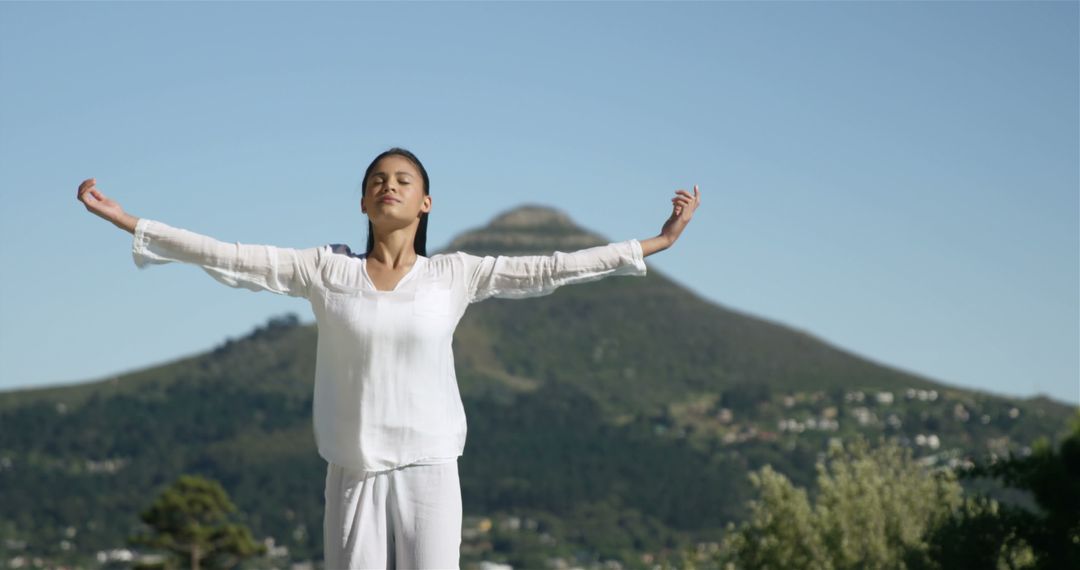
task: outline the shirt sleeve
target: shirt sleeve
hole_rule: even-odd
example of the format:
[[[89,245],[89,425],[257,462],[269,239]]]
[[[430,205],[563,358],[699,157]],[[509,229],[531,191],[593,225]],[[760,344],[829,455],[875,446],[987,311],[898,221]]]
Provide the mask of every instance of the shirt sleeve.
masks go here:
[[[568,252],[557,251],[549,255],[523,256],[478,256],[462,252],[456,252],[464,262],[469,303],[478,302],[490,297],[514,299],[547,295],[563,285],[588,282],[616,275],[645,276],[647,271],[640,242],[634,239]]]
[[[132,250],[135,265],[142,270],[149,265],[179,262],[197,265],[216,280],[228,286],[297,297],[308,297],[312,282],[317,277],[326,246],[303,249],[282,248],[270,245],[227,243],[190,231],[170,226],[162,222],[141,217],[135,227]]]

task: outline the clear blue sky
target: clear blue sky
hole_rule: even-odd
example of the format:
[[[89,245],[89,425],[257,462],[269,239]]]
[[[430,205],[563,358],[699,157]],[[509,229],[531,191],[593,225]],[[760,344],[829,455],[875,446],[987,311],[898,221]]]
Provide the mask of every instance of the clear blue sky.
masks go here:
[[[1080,238],[1078,196],[1078,6],[1077,2],[533,3],[5,3],[0,3],[0,161],[5,192],[0,215],[0,390],[95,380],[208,350],[289,310],[314,321],[306,300],[225,287],[194,266],[170,265],[135,269],[130,235],[88,212],[75,198],[79,181],[91,177],[129,212],[225,240],[303,248],[330,242],[365,243],[367,226],[358,202],[362,171],[377,153],[397,144],[421,157],[432,177],[431,249],[523,202],[549,204],[613,241],[655,236],[670,212],[673,190],[700,184],[703,203],[676,247],[647,258],[647,264],[718,304],[800,329],[872,360],[957,385],[1022,397],[1040,393],[1080,404]]]

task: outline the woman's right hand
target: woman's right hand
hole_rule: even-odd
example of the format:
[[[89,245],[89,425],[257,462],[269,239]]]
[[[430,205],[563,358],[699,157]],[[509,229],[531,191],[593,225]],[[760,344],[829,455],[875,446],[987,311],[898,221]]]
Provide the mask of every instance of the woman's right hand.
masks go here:
[[[87,210],[110,222],[130,232],[134,232],[132,221],[137,220],[124,212],[119,203],[101,193],[96,187],[94,177],[81,182],[78,189],[77,199],[85,205]]]
[[[682,189],[676,190],[676,195],[673,199],[673,212],[662,228],[661,235],[668,243],[667,247],[673,245],[687,225],[701,202],[701,193],[695,183],[693,195]]]

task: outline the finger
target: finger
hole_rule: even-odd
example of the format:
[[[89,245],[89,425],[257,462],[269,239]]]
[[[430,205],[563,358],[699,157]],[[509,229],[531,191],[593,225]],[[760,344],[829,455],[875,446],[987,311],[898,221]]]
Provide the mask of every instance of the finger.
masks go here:
[[[89,190],[96,198],[100,200],[104,200],[105,199],[101,192],[96,189]]]
[[[93,190],[95,185],[93,177],[91,178],[81,184],[79,188],[78,197],[81,198],[88,190]]]

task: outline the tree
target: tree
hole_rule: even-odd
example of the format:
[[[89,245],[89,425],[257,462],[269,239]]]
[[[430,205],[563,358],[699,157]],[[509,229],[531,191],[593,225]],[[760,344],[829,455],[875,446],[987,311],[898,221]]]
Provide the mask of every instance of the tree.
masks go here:
[[[200,476],[182,475],[173,485],[161,493],[151,507],[140,514],[140,519],[153,529],[153,533],[128,537],[128,543],[167,550],[181,560],[186,561],[192,570],[224,568],[233,568],[246,558],[266,553],[266,547],[254,541],[249,530],[241,525],[225,521],[227,514],[237,510],[219,483]]]
[[[1005,460],[977,465],[957,472],[961,478],[989,477],[1007,486],[1030,492],[1039,508],[1035,511],[1013,505],[1002,505],[984,496],[973,498],[969,507],[955,514],[936,528],[929,537],[930,548],[921,566],[928,568],[1028,568],[1037,569],[1080,568],[1080,410],[1074,416],[1070,435],[1063,440],[1058,451],[1054,450],[1047,439],[1041,438],[1033,447],[1032,455],[1025,457],[1010,456]]]
[[[912,458],[911,450],[890,439],[873,449],[861,436],[846,446],[839,444],[831,445],[826,461],[817,463],[817,492],[812,501],[807,491],[793,485],[788,478],[767,466],[749,475],[761,498],[750,502],[750,518],[739,527],[729,524],[715,561],[725,568],[830,570],[904,568],[904,561],[911,551],[926,550],[925,531],[945,518],[962,504],[962,490],[954,473],[947,470],[931,472]]]
[[[911,551],[907,557],[907,566],[914,570],[1015,570],[1030,567],[1034,560],[1034,554],[1028,545],[1002,516],[998,501],[985,497],[966,497],[961,508],[928,532],[926,549],[921,551]]]

